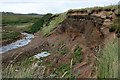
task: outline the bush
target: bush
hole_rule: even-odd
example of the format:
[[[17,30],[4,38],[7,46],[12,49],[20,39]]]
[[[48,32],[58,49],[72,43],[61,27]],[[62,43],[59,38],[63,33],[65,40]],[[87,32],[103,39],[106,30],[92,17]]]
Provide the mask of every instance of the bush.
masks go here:
[[[48,24],[49,20],[52,15],[53,14],[47,14],[45,15],[33,24],[29,32],[34,33],[35,33],[40,30],[43,26],[44,24]]]
[[[115,32],[116,33],[118,38],[120,38],[120,17],[118,17],[113,23],[109,29],[110,32]]]
[[[112,32],[120,33],[120,28],[119,24],[114,24],[110,27],[109,31]]]
[[[116,19],[110,28],[109,31],[112,32],[120,33],[120,19]]]

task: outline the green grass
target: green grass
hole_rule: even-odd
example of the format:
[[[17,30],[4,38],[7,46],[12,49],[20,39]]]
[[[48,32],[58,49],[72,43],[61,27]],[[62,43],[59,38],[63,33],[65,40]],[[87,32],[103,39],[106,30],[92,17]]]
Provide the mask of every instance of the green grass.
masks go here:
[[[34,22],[40,18],[41,18],[41,15],[29,15],[25,14],[27,15],[23,14],[7,14],[3,13],[2,16],[2,23],[6,25],[8,24],[12,25],[26,23],[33,23]]]
[[[15,64],[11,64],[6,67],[8,68],[4,68],[2,71],[2,77],[5,78],[25,78],[23,79],[27,78],[25,79],[31,78],[35,78],[44,77],[44,73],[43,75],[44,71],[44,67],[45,69],[43,62],[42,64],[41,60],[37,59],[32,56],[33,57],[26,57],[26,58],[21,60],[21,61],[16,62]],[[46,66],[48,66],[47,63]]]
[[[70,52],[65,48],[63,48],[59,50],[60,54],[64,55]]]
[[[25,32],[29,31],[33,23],[25,23],[21,24],[11,25],[5,26],[4,25],[3,30],[8,31],[21,32]]]
[[[14,40],[18,38],[19,38],[20,33],[18,32],[14,32],[10,31],[12,32],[2,32],[2,39],[5,40]]]
[[[118,9],[118,5],[111,5],[102,7],[99,6],[87,8],[76,9],[72,9],[68,10],[68,13],[73,13],[81,11],[83,11],[88,10],[86,11],[90,12],[93,10],[103,9],[101,10],[109,9],[113,10],[114,9]]]
[[[25,24],[20,24],[12,25],[4,26],[3,28],[2,35],[1,33],[0,38],[3,42],[4,44],[4,40],[6,42],[11,42],[16,40],[22,37],[19,36],[21,36],[21,32],[25,32],[29,31],[29,30],[31,27],[32,23],[23,23]]]
[[[71,75],[70,70],[71,70],[69,65],[68,64],[64,64],[60,66],[58,70],[59,74],[63,74],[67,71],[69,72],[64,76],[66,77],[70,77]]]
[[[7,26],[3,26],[3,30],[5,30],[7,34],[7,36],[4,32],[3,35],[3,39],[5,35],[6,39],[9,35],[11,37],[12,35],[12,39],[15,35],[16,34],[10,34],[12,33],[8,34],[8,32],[12,32],[11,31],[15,33],[16,32],[28,32],[30,29],[33,23],[40,19],[42,16],[43,15],[39,15],[27,14],[16,14],[2,13],[2,24]]]
[[[111,32],[117,32],[115,33],[120,34],[120,18],[118,18],[118,20],[117,18],[111,26],[109,30]]]
[[[14,27],[17,31],[24,32],[28,32],[31,28],[33,24],[34,23],[25,23],[23,24],[14,26]],[[19,29],[19,30],[18,31],[18,29]],[[13,29],[13,31],[14,31],[14,30]]]
[[[36,68],[33,67],[33,63],[37,61],[35,58],[31,57],[29,58],[27,58],[20,62],[18,62],[14,65],[12,65],[12,64],[7,67],[7,68],[2,71],[3,78],[33,78],[34,76],[34,72]],[[17,68],[18,71],[16,71]]]
[[[118,41],[116,40],[112,42],[108,42],[105,46],[103,50],[101,52],[99,56],[100,56],[98,60],[99,61],[98,66],[98,78],[118,78]]]
[[[66,13],[60,13],[62,14],[58,14],[60,15],[56,17],[48,23],[50,24],[48,25],[44,25],[44,26],[41,30],[42,34],[46,36],[50,35],[52,30],[56,28],[57,26],[58,28],[58,26],[62,21],[63,23],[64,18],[65,20]]]
[[[70,78],[70,80],[74,80],[75,78],[74,74],[72,73],[73,65],[71,64],[63,64],[59,66],[60,67],[56,69],[56,73],[58,73],[61,78]]]
[[[43,26],[43,25],[47,24],[46,25],[48,24],[50,19],[52,15],[53,14],[47,14],[45,15],[34,23],[29,31],[31,33],[35,33],[40,30]]]
[[[74,50],[73,57],[74,55],[74,63],[78,62],[79,64],[81,62],[83,58],[82,53],[82,48],[81,48],[77,45],[75,49]]]

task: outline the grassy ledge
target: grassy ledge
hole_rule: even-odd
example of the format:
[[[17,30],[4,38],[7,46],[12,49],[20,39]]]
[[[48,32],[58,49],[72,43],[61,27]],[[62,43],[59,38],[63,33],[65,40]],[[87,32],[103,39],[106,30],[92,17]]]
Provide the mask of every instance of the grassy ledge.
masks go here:
[[[50,32],[55,28],[65,19],[66,13],[61,13],[63,14],[59,14],[59,16],[54,18],[54,19],[50,21],[49,25],[46,26],[45,24],[44,26],[41,30],[42,34],[46,36],[52,34]]]

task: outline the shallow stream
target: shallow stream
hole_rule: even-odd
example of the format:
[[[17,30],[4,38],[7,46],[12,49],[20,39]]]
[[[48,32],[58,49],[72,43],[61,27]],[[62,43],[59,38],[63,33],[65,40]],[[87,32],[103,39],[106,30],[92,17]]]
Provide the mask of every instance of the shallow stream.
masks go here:
[[[27,36],[22,39],[18,40],[17,41],[12,43],[5,46],[0,47],[0,54],[7,52],[7,51],[15,49],[26,45],[30,42],[31,42],[31,40],[35,37],[33,36],[35,35],[26,33],[22,33],[20,34]]]

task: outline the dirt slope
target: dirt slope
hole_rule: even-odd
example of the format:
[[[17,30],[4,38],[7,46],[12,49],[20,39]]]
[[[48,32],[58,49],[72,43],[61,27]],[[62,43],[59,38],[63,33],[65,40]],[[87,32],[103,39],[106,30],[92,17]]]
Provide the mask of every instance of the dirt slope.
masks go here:
[[[95,66],[96,60],[95,56],[97,52],[98,52],[100,47],[104,46],[103,42],[109,39],[113,39],[115,34],[109,32],[109,28],[111,24],[116,18],[114,11],[110,10],[112,11],[98,11],[98,13],[94,12],[90,14],[82,12],[83,13],[68,13],[68,17],[54,30],[53,31],[51,35],[47,37],[40,36],[40,34],[39,32],[35,34],[35,38],[29,44],[25,46],[8,52],[3,54],[3,66],[7,66],[8,64],[12,64],[16,62],[17,61],[19,61],[24,58],[35,55],[36,53],[44,50],[49,52],[52,53],[51,56],[50,56],[43,61],[47,62],[51,62],[51,64],[55,67],[53,68],[49,68],[49,70],[46,70],[46,76],[50,74],[54,69],[54,68],[56,69],[63,64],[70,64],[74,54],[74,50],[78,45],[81,49],[82,47],[82,61],[80,62],[76,62],[73,66],[72,70],[72,74],[74,74],[74,76],[85,78],[96,77],[96,68]],[[66,50],[66,54],[61,56],[60,51],[64,49]],[[105,16],[104,13],[110,13],[108,12],[112,12],[113,13],[109,16],[111,17],[107,17],[107,14]],[[60,74],[59,76],[61,76]]]

